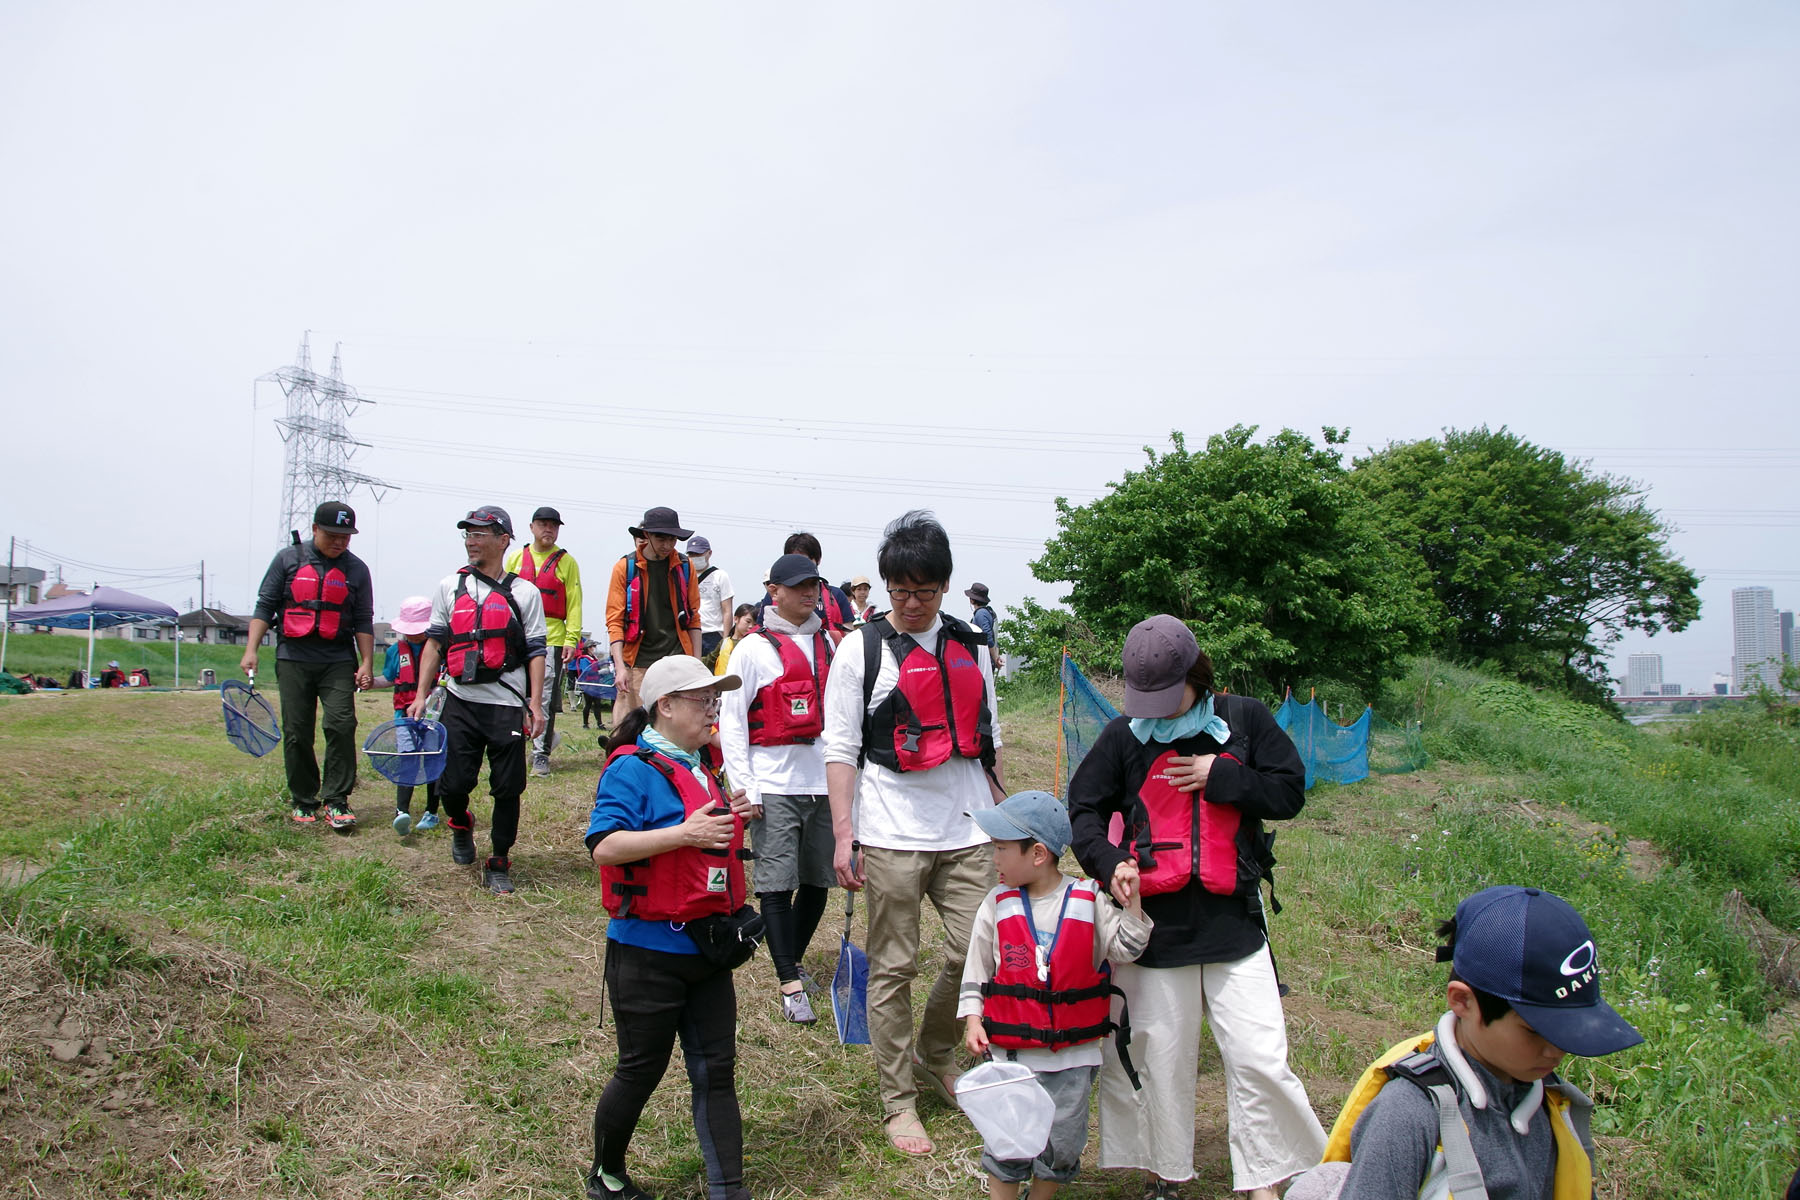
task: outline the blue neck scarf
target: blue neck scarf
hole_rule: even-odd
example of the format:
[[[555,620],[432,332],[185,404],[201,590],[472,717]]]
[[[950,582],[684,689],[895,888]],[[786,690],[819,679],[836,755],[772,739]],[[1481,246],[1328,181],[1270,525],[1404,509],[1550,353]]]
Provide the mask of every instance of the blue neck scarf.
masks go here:
[[[1166,744],[1205,734],[1223,745],[1231,734],[1228,723],[1214,713],[1214,696],[1209,692],[1201,702],[1194,705],[1187,711],[1172,717],[1160,718],[1134,718],[1129,723],[1131,732],[1140,743],[1156,742]]]

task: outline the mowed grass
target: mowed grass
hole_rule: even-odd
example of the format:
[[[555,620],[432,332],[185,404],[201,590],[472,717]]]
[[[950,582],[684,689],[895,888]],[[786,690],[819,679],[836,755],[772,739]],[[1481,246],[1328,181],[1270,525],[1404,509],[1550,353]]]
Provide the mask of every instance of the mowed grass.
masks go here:
[[[82,1196],[574,1196],[588,1152],[588,1120],[615,1053],[599,979],[605,920],[580,840],[600,755],[571,714],[553,778],[531,783],[515,859],[520,892],[503,900],[481,892],[438,833],[395,838],[386,785],[368,776],[354,801],[366,824],[351,838],[291,826],[281,808],[279,754],[252,761],[224,744],[214,696],[93,694],[0,701],[0,853],[14,882],[0,890],[0,1193]],[[1721,907],[1727,887],[1763,878],[1764,828],[1722,859],[1659,843],[1656,783],[1671,806],[1691,797],[1677,781],[1718,768],[1704,750],[1636,731],[1598,733],[1532,712],[1496,713],[1474,677],[1446,675],[1428,731],[1438,763],[1428,771],[1316,791],[1276,844],[1283,912],[1273,919],[1295,1064],[1327,1125],[1355,1073],[1377,1050],[1433,1020],[1444,989],[1430,928],[1467,892],[1495,881],[1538,883],[1570,898],[1593,923],[1608,968],[1607,993],[1650,1038],[1646,1047],[1568,1071],[1600,1098],[1602,1197],[1768,1196],[1793,1168],[1800,1082],[1785,1001],[1765,984],[1754,949]],[[866,1050],[838,1047],[829,1019],[807,1030],[778,1020],[766,958],[738,972],[740,1071],[750,1182],[757,1197],[979,1195],[978,1141],[958,1113],[923,1105],[940,1153],[920,1163],[886,1149]],[[679,1055],[633,1143],[633,1175],[661,1196],[704,1194]],[[1002,709],[1009,785],[1055,788],[1055,697],[1016,695]],[[1209,1046],[1201,1059],[1198,1196],[1227,1192],[1222,1082]],[[1136,1197],[1142,1186],[1123,1172],[1085,1171],[1071,1197]],[[843,911],[834,904],[812,948],[812,972],[830,976]],[[362,698],[365,723],[386,718],[385,695]],[[920,974],[929,981],[939,960],[932,941]]]

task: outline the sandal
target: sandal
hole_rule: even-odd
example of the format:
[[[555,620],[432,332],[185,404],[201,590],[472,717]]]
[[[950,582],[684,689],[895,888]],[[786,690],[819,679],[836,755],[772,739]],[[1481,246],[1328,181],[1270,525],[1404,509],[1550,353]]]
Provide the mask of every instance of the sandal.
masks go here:
[[[884,1133],[891,1147],[901,1153],[913,1157],[921,1157],[933,1153],[935,1147],[914,1110],[902,1110],[888,1116],[884,1121]],[[920,1140],[926,1144],[923,1149],[909,1149],[898,1144],[901,1138]]]
[[[929,1090],[947,1105],[953,1108],[959,1108],[951,1081],[959,1079],[961,1075],[952,1075],[948,1078],[929,1069],[915,1054],[912,1060],[912,1071],[915,1083],[918,1087]]]

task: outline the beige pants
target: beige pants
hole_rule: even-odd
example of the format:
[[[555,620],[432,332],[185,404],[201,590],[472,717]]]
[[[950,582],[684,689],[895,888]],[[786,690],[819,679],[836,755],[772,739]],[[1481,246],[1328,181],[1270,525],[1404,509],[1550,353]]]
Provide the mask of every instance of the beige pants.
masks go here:
[[[954,1052],[962,1037],[955,1015],[971,927],[979,906],[995,882],[991,842],[963,849],[933,852],[863,848],[868,920],[868,1021],[884,1115],[915,1109],[917,1096],[912,1072],[913,1032],[912,984],[918,970],[921,937],[919,916],[928,897],[946,929],[945,958],[927,1000],[917,1038],[918,1058],[934,1073],[956,1071]]]

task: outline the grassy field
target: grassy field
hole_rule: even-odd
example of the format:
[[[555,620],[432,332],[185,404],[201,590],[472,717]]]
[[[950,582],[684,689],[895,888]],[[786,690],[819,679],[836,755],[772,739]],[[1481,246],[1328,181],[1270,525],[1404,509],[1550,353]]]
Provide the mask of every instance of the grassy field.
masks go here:
[[[527,791],[512,898],[480,892],[471,869],[452,866],[442,831],[396,839],[384,784],[370,775],[354,798],[368,825],[350,837],[292,827],[282,811],[278,756],[252,761],[224,744],[213,694],[113,692],[0,700],[0,1196],[577,1196],[593,1103],[614,1055],[599,980],[605,921],[580,841],[600,757],[571,716],[555,775]],[[1274,921],[1295,1064],[1326,1123],[1367,1057],[1434,1018],[1444,985],[1429,931],[1464,892],[1497,881],[1536,882],[1570,898],[1589,918],[1602,947],[1607,993],[1648,1036],[1647,1046],[1568,1072],[1600,1098],[1601,1197],[1770,1196],[1794,1169],[1800,1084],[1792,1002],[1770,983],[1797,922],[1793,886],[1800,855],[1792,758],[1775,751],[1738,759],[1732,729],[1648,734],[1480,677],[1438,670],[1413,681],[1436,762],[1429,770],[1316,791],[1277,844],[1283,913]],[[740,1074],[751,1185],[758,1197],[979,1195],[978,1142],[961,1116],[927,1101],[922,1115],[941,1149],[926,1163],[903,1159],[882,1142],[867,1051],[838,1047],[830,1023],[799,1029],[778,1020],[773,974],[762,957],[739,972]],[[661,1196],[702,1196],[685,1081],[675,1065],[633,1142],[634,1176]],[[1025,695],[1005,705],[1012,786],[1054,786],[1055,700]],[[1227,1193],[1222,1085],[1208,1048],[1200,1082],[1198,1197]],[[1073,1197],[1136,1197],[1137,1180],[1090,1170],[1067,1193]],[[838,934],[830,914],[809,958],[814,974],[829,977]],[[364,721],[384,719],[385,696],[363,698]]]
[[[11,673],[27,672],[51,676],[65,683],[74,669],[86,669],[88,643],[86,637],[11,633],[6,640],[6,670]],[[97,676],[109,660],[117,660],[127,673],[139,667],[148,668],[155,686],[169,686],[174,680],[174,643],[170,641],[142,641],[101,637],[94,642],[94,671]],[[181,645],[181,678],[184,686],[193,686],[202,668],[213,668],[221,679],[239,676],[238,665],[244,649],[240,646],[201,645],[185,641]],[[271,668],[268,683],[273,684],[273,650],[265,647],[261,653],[265,666]]]

